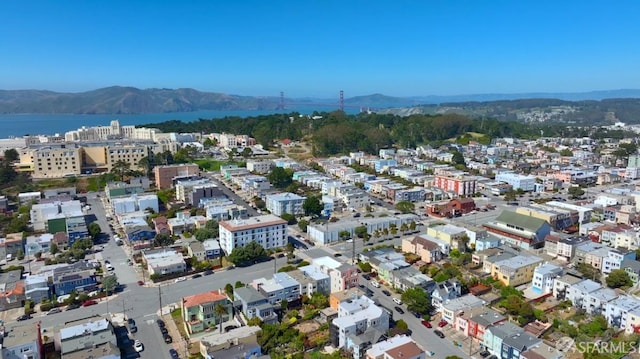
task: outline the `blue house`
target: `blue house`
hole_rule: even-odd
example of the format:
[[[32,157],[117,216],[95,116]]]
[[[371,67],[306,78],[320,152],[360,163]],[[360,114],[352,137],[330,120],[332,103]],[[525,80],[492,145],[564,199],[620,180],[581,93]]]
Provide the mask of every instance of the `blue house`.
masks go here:
[[[56,296],[60,296],[70,294],[73,290],[77,293],[88,293],[97,289],[97,281],[93,267],[87,263],[83,262],[79,262],[72,265],[54,269],[52,278],[53,290]]]
[[[127,238],[130,242],[137,241],[150,240],[154,239],[156,235],[156,231],[152,229],[148,226],[134,226],[136,227],[127,228]]]

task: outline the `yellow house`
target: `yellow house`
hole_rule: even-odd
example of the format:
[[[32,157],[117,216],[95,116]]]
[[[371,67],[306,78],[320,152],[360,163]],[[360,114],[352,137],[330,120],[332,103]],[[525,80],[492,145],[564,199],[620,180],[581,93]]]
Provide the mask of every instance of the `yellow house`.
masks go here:
[[[535,269],[539,264],[543,262],[543,259],[533,256],[518,255],[514,257],[498,261],[492,264],[491,273],[492,277],[498,280],[505,285],[509,285],[515,287],[530,282],[533,278]]]
[[[462,244],[459,240],[464,237],[468,238],[466,230],[463,228],[449,224],[437,225],[439,226],[430,227],[426,230],[428,235],[445,242],[452,248],[461,248]]]

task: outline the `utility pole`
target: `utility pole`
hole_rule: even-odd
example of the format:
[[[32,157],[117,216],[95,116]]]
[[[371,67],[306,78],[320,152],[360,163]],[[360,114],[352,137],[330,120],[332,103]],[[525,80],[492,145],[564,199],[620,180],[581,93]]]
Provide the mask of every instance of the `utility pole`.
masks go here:
[[[356,242],[356,238],[353,238],[352,243],[352,264],[354,265],[356,264],[355,255]]]
[[[161,291],[161,287],[159,284],[158,289],[159,300],[160,310],[160,317],[162,317],[162,306]]]

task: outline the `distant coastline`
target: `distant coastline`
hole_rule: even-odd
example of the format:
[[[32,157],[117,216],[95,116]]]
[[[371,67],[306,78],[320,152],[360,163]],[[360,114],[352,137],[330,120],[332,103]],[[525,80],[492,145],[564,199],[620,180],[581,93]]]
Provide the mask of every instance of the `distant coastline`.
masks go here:
[[[248,117],[281,113],[299,112],[303,114],[310,114],[314,111],[331,111],[330,109],[322,108],[301,107],[299,108],[288,108],[284,110],[254,110],[222,111],[201,111],[166,113],[136,114],[19,114],[0,114],[0,139],[20,137],[27,135],[49,135],[60,134],[83,127],[100,126],[107,126],[111,120],[118,119],[121,125],[133,125],[137,126],[152,123],[158,123],[166,121],[177,120],[184,122],[191,122],[200,119],[214,119],[229,116]],[[351,111],[356,113],[355,109]]]

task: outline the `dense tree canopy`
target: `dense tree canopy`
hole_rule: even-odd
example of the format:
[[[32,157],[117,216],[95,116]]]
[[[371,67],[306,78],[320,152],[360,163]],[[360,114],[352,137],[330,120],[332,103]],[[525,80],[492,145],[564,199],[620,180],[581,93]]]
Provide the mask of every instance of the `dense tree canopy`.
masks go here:
[[[232,252],[229,256],[229,260],[235,264],[240,265],[249,264],[255,261],[266,257],[266,251],[258,242],[253,241],[242,247],[238,247],[234,248]]]
[[[305,199],[305,200],[303,204],[303,209],[305,213],[305,215],[309,216],[316,217],[320,215],[324,207],[318,196],[310,196]]]

